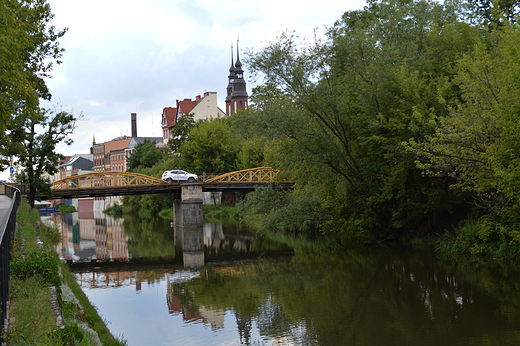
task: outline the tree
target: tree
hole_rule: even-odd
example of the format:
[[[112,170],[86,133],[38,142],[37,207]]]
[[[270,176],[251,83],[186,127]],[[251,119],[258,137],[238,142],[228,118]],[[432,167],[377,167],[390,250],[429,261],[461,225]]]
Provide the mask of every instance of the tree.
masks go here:
[[[27,123],[29,117],[38,119],[41,115],[39,107],[39,99],[50,100],[51,96],[44,80],[52,70],[53,62],[59,63],[63,52],[58,43],[58,39],[65,34],[66,29],[58,30],[52,24],[53,15],[49,4],[44,0],[4,0],[0,6],[0,19],[2,23],[0,27],[0,125],[3,131],[0,132],[0,169],[4,168],[6,164],[5,157],[17,152],[12,147],[24,142],[26,133],[23,125]]]
[[[198,173],[226,173],[236,170],[236,166],[237,154],[239,150],[236,142],[233,137],[229,123],[227,119],[217,118],[200,123],[189,132],[189,136],[190,140],[182,143],[179,150],[181,167],[187,170]]]
[[[487,211],[495,210],[506,205],[520,207],[518,173],[520,169],[520,130],[519,121],[520,105],[518,101],[520,94],[520,85],[518,81],[520,74],[520,52],[517,47],[520,43],[520,31],[517,25],[506,25],[500,30],[493,33],[493,45],[478,44],[472,55],[467,55],[459,61],[456,81],[463,92],[460,102],[449,108],[448,116],[432,118],[435,123],[435,131],[420,141],[409,140],[410,150],[418,155],[418,166],[433,175],[448,176],[456,181],[455,187],[471,192],[475,200],[475,204]],[[514,215],[510,217],[519,218],[520,214]]]
[[[145,139],[143,142],[138,144],[134,149],[127,162],[128,166],[128,170],[134,172],[138,168],[148,168],[152,167],[163,159],[163,153],[161,149],[157,147],[155,141],[151,142],[149,139]]]
[[[179,151],[181,144],[189,140],[189,133],[196,124],[194,118],[194,114],[190,113],[187,113],[178,118],[176,123],[171,134],[171,138],[168,140],[168,145],[170,149],[171,149],[173,153],[177,153]]]
[[[34,117],[26,118],[22,128],[24,132],[23,141],[17,144],[16,150],[18,159],[17,164],[21,169],[18,177],[18,181],[26,185],[28,189],[28,202],[33,209],[35,200],[40,199],[42,195],[52,196],[52,191],[50,187],[49,181],[42,177],[43,172],[51,175],[57,172],[57,165],[59,160],[63,159],[63,155],[56,152],[56,144],[63,142],[69,146],[73,141],[67,137],[73,132],[77,119],[71,114],[62,110],[58,111],[49,111],[41,109],[39,117]]]
[[[520,2],[517,0],[469,0],[469,3],[472,10],[472,18],[477,21],[478,21],[487,26],[494,28],[504,25],[506,21],[514,24],[517,20],[517,17],[520,13]]]
[[[252,69],[264,78],[266,83],[253,90],[255,104],[243,122],[274,142],[268,156],[271,163],[297,182],[294,192],[301,198],[291,199],[299,204],[305,197],[320,200],[308,212],[320,212],[324,217],[323,229],[347,229],[351,234],[379,240],[406,236],[407,232],[432,232],[462,199],[450,190],[446,181],[424,176],[401,144],[411,138],[419,138],[432,129],[426,118],[430,114],[447,115],[446,109],[460,97],[460,89],[453,83],[455,62],[481,38],[479,30],[459,21],[457,3],[444,5],[431,1],[388,0],[384,1],[369,1],[363,10],[347,12],[328,30],[327,41],[316,40],[312,45],[298,46],[294,35],[287,33],[248,60]],[[425,114],[421,123],[413,116],[418,113]]]

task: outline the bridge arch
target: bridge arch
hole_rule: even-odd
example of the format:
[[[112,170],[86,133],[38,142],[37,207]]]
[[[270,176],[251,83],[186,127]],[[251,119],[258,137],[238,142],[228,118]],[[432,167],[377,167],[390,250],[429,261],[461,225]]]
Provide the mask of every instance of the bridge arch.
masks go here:
[[[281,171],[268,167],[258,167],[239,171],[231,172],[206,180],[206,182],[275,182],[275,176]]]
[[[105,172],[93,172],[77,175],[70,176],[56,181],[51,184],[51,188],[55,190],[59,189],[92,188],[98,187],[142,185],[157,184],[169,184],[161,179],[137,173],[113,171],[107,171]]]

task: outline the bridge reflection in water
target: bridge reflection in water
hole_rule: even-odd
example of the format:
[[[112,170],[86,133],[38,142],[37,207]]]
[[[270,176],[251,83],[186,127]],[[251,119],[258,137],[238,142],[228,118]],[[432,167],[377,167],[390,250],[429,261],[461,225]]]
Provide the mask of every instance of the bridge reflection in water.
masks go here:
[[[90,299],[97,305],[104,318],[111,322],[109,326],[114,335],[119,335],[119,328],[139,331],[138,335],[142,335],[145,327],[155,328],[159,316],[163,316],[161,323],[172,323],[164,314],[181,321],[183,325],[195,328],[200,325],[210,327],[212,332],[223,330],[226,322],[227,328],[236,323],[226,318],[226,310],[202,304],[193,305],[188,293],[179,286],[200,276],[201,270],[196,268],[208,261],[213,261],[215,265],[232,262],[237,259],[256,258],[260,255],[269,255],[269,249],[262,241],[258,242],[255,237],[256,231],[237,225],[224,225],[220,223],[204,223],[201,228],[171,228],[168,223],[150,223],[150,227],[137,220],[126,222],[112,218],[101,213],[85,213],[80,206],[81,213],[75,213],[65,216],[56,215],[53,220],[60,223],[63,231],[62,257],[72,259],[71,270],[75,273],[76,279]],[[146,300],[148,309],[142,309],[143,319],[136,325],[130,325],[135,317],[129,318],[124,311],[129,302],[122,290],[139,298],[131,301],[132,311],[138,310],[139,301]],[[102,302],[96,302],[97,297],[104,297],[111,302],[126,301],[122,306],[105,309]],[[124,331],[130,344],[140,344],[130,332]],[[149,257],[144,258],[142,243],[150,244]],[[167,249],[174,250],[171,258],[156,256],[164,254]],[[152,344],[162,344],[154,334],[149,341]],[[125,315],[124,327],[118,325],[117,318]],[[95,219],[78,218],[78,214],[89,217],[95,217]],[[153,313],[149,313],[148,306],[154,304]],[[278,245],[273,253],[277,255],[280,248]],[[153,325],[147,325],[148,319],[153,320]],[[158,246],[162,246],[159,252],[153,252]],[[234,320],[239,321],[241,317],[237,315]],[[150,239],[157,239],[157,243],[153,243]]]

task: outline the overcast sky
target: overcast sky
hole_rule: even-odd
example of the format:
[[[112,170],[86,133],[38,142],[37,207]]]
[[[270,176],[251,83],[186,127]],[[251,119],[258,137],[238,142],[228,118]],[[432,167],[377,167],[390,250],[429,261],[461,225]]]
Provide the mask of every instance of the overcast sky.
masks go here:
[[[48,0],[55,15],[53,23],[56,27],[69,29],[59,43],[65,50],[61,64],[54,66],[51,79],[46,80],[52,95],[52,105],[60,104],[77,116],[83,114],[85,120],[78,122],[71,146],[59,145],[58,150],[66,155],[88,153],[94,137],[97,142],[105,142],[122,135],[130,135],[130,113],[137,112],[138,136],[162,136],[161,116],[163,107],[174,106],[177,99],[193,98],[207,91],[217,92],[220,107],[224,110],[224,102],[231,57],[231,43],[235,46],[238,35],[242,61],[246,50],[259,50],[284,30],[294,30],[300,38],[311,37],[312,29],[332,25],[345,11],[362,8],[366,2],[357,0],[345,1],[332,0],[310,1],[258,0],[239,1],[235,0]],[[252,83],[248,80],[248,67],[243,65],[250,95]]]

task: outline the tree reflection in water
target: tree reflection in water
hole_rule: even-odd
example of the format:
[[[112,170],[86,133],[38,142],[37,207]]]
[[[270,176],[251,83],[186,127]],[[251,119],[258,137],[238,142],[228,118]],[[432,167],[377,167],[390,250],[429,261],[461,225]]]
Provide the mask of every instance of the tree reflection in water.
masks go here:
[[[520,329],[518,280],[507,280],[512,277],[518,277],[518,268],[496,263],[488,265],[438,259],[429,252],[401,251],[378,248],[367,251],[324,251],[320,249],[297,249],[296,254],[291,261],[249,263],[240,265],[203,268],[200,277],[188,282],[173,284],[173,291],[178,292],[181,303],[193,309],[198,307],[234,311],[242,340],[248,340],[250,324],[255,325],[263,338],[282,338],[291,343],[327,345],[334,344],[463,344],[470,341],[474,344],[510,344],[518,342]]]
[[[120,269],[103,269],[103,264],[95,263],[100,269],[82,269],[76,276],[86,290],[104,288],[110,290],[133,285],[137,293],[151,285],[167,285],[160,305],[164,308],[165,294],[169,316],[182,316],[182,323],[193,325],[197,322],[210,326],[212,333],[232,329],[237,341],[243,344],[260,344],[269,343],[315,345],[352,344],[400,345],[405,344],[436,345],[464,344],[489,345],[518,344],[520,340],[520,307],[519,266],[513,262],[476,262],[458,258],[439,258],[435,253],[373,246],[366,248],[346,249],[336,245],[309,242],[304,243],[264,236],[238,226],[228,230],[217,224],[207,225],[202,231],[203,237],[193,237],[199,246],[203,242],[205,266],[195,272],[183,269],[180,262],[162,261],[179,255],[173,230],[167,222],[132,220],[91,222],[93,233],[85,232],[78,227],[84,224],[69,216],[61,218],[64,223],[64,248],[74,250],[73,254],[87,253],[94,258],[113,257],[115,245],[128,249],[130,259],[157,259],[146,268],[125,262]],[[270,260],[268,255],[287,254],[288,243],[294,248],[285,259]],[[81,246],[82,237],[88,242]]]

